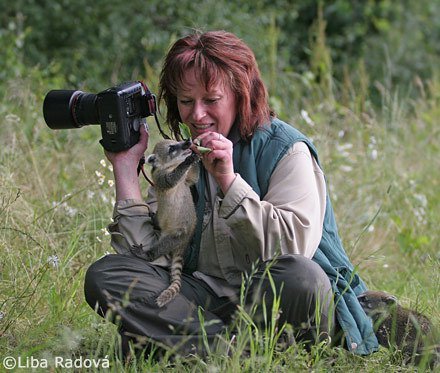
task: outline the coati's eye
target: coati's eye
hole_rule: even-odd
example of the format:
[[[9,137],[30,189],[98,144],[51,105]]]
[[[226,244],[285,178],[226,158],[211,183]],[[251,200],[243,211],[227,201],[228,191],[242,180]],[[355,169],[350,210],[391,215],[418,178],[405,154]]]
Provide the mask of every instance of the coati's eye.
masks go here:
[[[170,154],[174,153],[177,149],[176,145],[170,145],[169,147],[168,154]]]
[[[147,163],[151,164],[152,165],[154,164],[156,160],[156,155],[154,154],[152,154],[148,156],[147,159]]]

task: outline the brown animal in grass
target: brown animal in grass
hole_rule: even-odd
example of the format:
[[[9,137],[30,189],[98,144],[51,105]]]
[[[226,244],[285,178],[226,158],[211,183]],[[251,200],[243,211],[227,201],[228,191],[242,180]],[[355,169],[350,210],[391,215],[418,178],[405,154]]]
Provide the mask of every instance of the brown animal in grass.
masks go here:
[[[396,297],[383,291],[368,291],[358,296],[359,301],[366,314],[372,318],[376,336],[380,345],[388,348],[395,345],[402,353],[406,363],[413,361],[417,364],[422,360],[423,356],[428,356],[427,358],[431,367],[440,363],[440,344],[438,332],[434,328],[430,320],[424,315],[419,312],[404,307],[399,304]]]

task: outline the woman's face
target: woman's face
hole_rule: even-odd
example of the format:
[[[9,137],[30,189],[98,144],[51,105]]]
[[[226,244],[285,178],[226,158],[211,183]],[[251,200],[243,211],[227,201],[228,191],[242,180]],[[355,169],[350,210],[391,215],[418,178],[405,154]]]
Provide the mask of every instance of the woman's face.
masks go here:
[[[182,86],[178,88],[177,95],[177,101],[179,113],[182,121],[189,126],[193,138],[197,137],[203,133],[212,131],[217,132],[227,137],[236,117],[237,111],[235,96],[228,84],[223,84],[223,82],[214,83],[207,91],[204,83],[198,80],[193,68],[184,73]]]

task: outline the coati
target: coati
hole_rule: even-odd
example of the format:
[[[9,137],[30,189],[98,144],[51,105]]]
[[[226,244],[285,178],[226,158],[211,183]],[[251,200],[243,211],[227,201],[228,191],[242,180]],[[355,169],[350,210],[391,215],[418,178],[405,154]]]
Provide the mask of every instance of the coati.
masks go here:
[[[197,182],[199,169],[197,163],[200,157],[189,148],[192,144],[190,140],[179,142],[172,140],[162,140],[156,144],[151,155],[147,157],[147,161],[152,167],[151,175],[157,198],[157,219],[160,230],[159,241],[151,248],[133,247],[133,253],[137,256],[152,261],[161,256],[170,254],[171,258],[170,271],[170,286],[161,293],[156,301],[158,306],[162,307],[174,298],[180,290],[184,251],[190,243],[196,227],[197,218],[190,187]]]
[[[373,291],[369,290],[359,295],[358,299],[365,313],[373,319],[375,333],[379,343],[383,346],[388,348],[393,345],[402,351],[403,356],[406,363],[410,362],[414,357],[414,361],[417,365],[421,360],[424,353],[429,355],[428,360],[429,364],[433,366],[440,363],[440,344],[438,332],[427,317],[419,312],[402,307],[398,302],[396,297],[383,291]],[[429,354],[428,351],[434,349]]]

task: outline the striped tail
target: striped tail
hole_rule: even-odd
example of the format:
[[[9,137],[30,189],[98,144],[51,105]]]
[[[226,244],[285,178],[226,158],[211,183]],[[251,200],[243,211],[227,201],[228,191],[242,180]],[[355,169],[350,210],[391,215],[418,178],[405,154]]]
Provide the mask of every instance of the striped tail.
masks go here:
[[[174,253],[172,257],[172,261],[170,267],[170,286],[163,291],[162,292],[157,299],[156,302],[159,307],[162,307],[173,299],[174,299],[176,295],[180,292],[181,286],[181,280],[183,264],[183,255]]]

